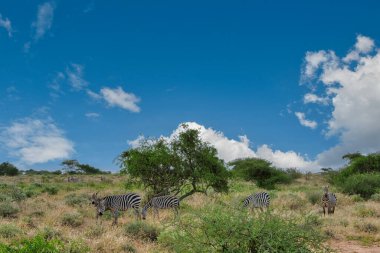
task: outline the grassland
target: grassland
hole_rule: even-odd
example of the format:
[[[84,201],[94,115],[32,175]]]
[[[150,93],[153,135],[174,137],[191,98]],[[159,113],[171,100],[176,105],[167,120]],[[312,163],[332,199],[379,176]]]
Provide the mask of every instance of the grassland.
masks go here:
[[[39,175],[27,176],[23,175],[15,177],[0,177],[0,242],[8,244],[40,234],[47,238],[57,238],[67,246],[67,252],[172,252],[173,250],[164,243],[156,238],[160,232],[173,228],[172,224],[175,220],[173,213],[169,210],[160,212],[160,219],[153,219],[151,212],[145,222],[147,227],[141,228],[135,224],[135,218],[132,210],[122,213],[117,226],[111,226],[112,218],[108,212],[101,218],[101,222],[96,223],[95,210],[88,198],[92,193],[97,192],[103,196],[111,194],[120,194],[133,191],[139,193],[144,197],[144,190],[125,185],[126,177],[119,175],[106,175],[106,180],[101,180],[99,176],[80,176],[80,182],[67,182],[67,177],[62,175]],[[360,197],[344,195],[332,187],[331,191],[335,191],[338,199],[338,204],[334,215],[323,217],[319,203],[322,187],[327,184],[321,175],[311,175],[308,180],[304,177],[298,179],[290,185],[280,185],[274,190],[269,191],[272,199],[270,212],[286,219],[305,219],[324,236],[326,246],[330,246],[339,252],[380,252],[380,200],[363,201]],[[180,218],[188,212],[195,212],[204,206],[219,203],[227,205],[239,206],[242,199],[253,192],[263,190],[258,188],[254,184],[240,181],[232,181],[230,193],[226,195],[211,193],[207,195],[197,194],[185,199],[181,205]]]

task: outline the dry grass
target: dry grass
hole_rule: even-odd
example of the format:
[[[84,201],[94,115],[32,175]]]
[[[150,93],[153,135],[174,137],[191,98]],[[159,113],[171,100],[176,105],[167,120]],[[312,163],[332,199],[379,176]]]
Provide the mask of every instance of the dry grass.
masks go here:
[[[100,181],[100,176],[81,176],[81,182],[75,183],[66,182],[66,176],[34,176],[0,177],[0,183],[29,186],[33,184],[42,185],[53,185],[58,188],[57,194],[53,195],[41,191],[36,195],[21,201],[17,204],[20,210],[15,217],[0,218],[0,226],[11,225],[20,229],[21,233],[13,236],[17,238],[35,235],[44,231],[49,235],[56,236],[65,241],[75,241],[80,239],[90,247],[92,252],[127,252],[126,250],[135,248],[137,252],[170,252],[158,243],[126,235],[124,226],[134,221],[135,217],[132,210],[122,213],[117,226],[111,226],[112,220],[109,214],[101,218],[102,222],[96,225],[95,210],[91,203],[71,204],[67,202],[67,195],[88,196],[97,191],[102,195],[126,193],[124,186],[126,178],[118,175],[106,175],[107,180]],[[339,193],[332,187],[331,191],[335,191],[338,199],[338,204],[334,215],[323,217],[319,203],[312,204],[309,198],[311,193],[322,192],[322,187],[327,184],[320,175],[310,175],[308,179],[300,178],[290,185],[284,185],[270,192],[272,199],[270,210],[284,217],[312,217],[310,225],[317,226],[328,237],[336,241],[343,242],[353,240],[365,245],[380,245],[380,202],[376,201],[357,202],[356,198]],[[203,206],[207,203],[222,203],[226,205],[240,205],[242,200],[251,193],[263,190],[250,183],[242,182],[233,182],[231,193],[227,195],[211,193],[207,196],[200,194],[196,194],[186,199],[181,205],[180,214],[190,210],[195,210]],[[160,218],[155,220],[149,211],[146,222],[162,230],[175,219],[173,212],[169,210],[160,211]],[[79,214],[81,222],[74,226],[61,221],[66,214]],[[10,243],[14,238],[0,236],[0,242]],[[133,191],[145,196],[142,190],[136,189]]]

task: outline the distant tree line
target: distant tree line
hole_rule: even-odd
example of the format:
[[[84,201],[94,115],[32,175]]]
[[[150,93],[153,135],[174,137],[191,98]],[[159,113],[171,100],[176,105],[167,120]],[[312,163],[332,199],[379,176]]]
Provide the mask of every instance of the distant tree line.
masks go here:
[[[46,170],[35,170],[31,169],[25,170],[20,170],[13,164],[8,162],[4,162],[0,164],[0,176],[16,176],[20,174],[33,175],[39,175],[52,174],[59,175],[64,173],[73,174],[108,174],[111,172],[106,172],[87,164],[82,164],[75,160],[65,160],[60,164],[64,166],[61,170],[50,171]]]

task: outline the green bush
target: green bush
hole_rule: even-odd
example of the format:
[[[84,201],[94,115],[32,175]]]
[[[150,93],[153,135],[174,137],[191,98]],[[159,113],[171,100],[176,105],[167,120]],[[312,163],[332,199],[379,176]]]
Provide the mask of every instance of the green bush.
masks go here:
[[[43,237],[44,236],[38,235],[34,237],[29,239],[25,239],[19,242],[15,243],[11,245],[0,244],[0,252],[15,253],[59,253],[63,252],[64,246],[63,248],[63,243],[57,240],[48,240]]]
[[[293,179],[297,179],[302,177],[303,174],[297,169],[295,168],[288,168],[287,170],[286,168],[286,173]]]
[[[321,202],[322,194],[323,193],[317,192],[307,192],[307,198],[309,202],[313,205],[314,205]]]
[[[252,181],[256,183],[260,187],[268,189],[274,189],[276,184],[280,183],[285,184],[290,183],[294,179],[292,173],[296,171],[292,170],[288,173],[282,170],[276,168],[271,165],[271,163],[263,159],[255,158],[247,158],[245,159],[240,159],[230,162],[229,165],[233,166],[232,173],[235,177],[241,178],[247,181]]]
[[[125,234],[130,236],[144,240],[156,241],[158,237],[159,233],[158,229],[155,227],[144,222],[139,221],[135,221],[135,222],[130,223],[125,226]]]
[[[63,226],[64,225],[74,227],[78,227],[82,225],[84,221],[82,216],[78,213],[67,213],[65,214],[64,214],[61,221]]]
[[[181,220],[172,227],[167,228],[159,237],[159,241],[176,252],[253,252],[257,253],[268,252],[290,252],[294,253],[303,252],[316,252],[329,251],[322,242],[323,238],[322,235],[310,226],[302,226],[296,220],[283,219],[270,213],[261,213],[255,217],[250,216],[246,212],[235,209],[214,205],[210,205],[187,215],[181,216]]]
[[[13,225],[9,224],[4,224],[0,226],[0,237],[7,238],[11,238],[15,237],[23,232],[17,227]]]
[[[375,209],[364,207],[366,206],[361,205],[356,207],[356,215],[362,218],[369,217],[377,217],[378,215]]]
[[[8,162],[4,162],[0,164],[0,176],[4,175],[11,176],[15,176],[19,174],[19,170],[12,164]]]
[[[44,187],[43,192],[46,192],[50,195],[56,195],[58,192],[59,191],[57,187],[55,186],[47,185],[49,186],[46,186]]]
[[[65,197],[65,202],[67,205],[74,206],[81,206],[89,203],[89,199],[88,196],[84,195],[85,194],[78,195],[74,193],[75,194],[70,194],[66,196]]]
[[[358,194],[365,199],[369,199],[373,194],[377,193],[380,189],[380,173],[374,173],[370,174],[355,174],[348,177],[342,185],[342,188],[343,192],[350,194]]]
[[[380,202],[380,193],[376,193],[371,196],[371,200],[378,202]]]
[[[19,211],[19,208],[13,204],[14,203],[7,201],[3,201],[5,202],[0,202],[0,216],[3,217],[15,217]]]

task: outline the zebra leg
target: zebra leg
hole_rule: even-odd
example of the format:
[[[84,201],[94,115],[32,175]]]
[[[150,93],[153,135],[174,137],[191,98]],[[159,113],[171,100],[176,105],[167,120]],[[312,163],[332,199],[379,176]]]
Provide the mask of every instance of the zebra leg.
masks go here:
[[[118,210],[115,210],[113,214],[114,216],[114,223],[113,221],[112,225],[117,225],[118,215]]]
[[[141,218],[140,213],[138,208],[134,208],[134,211],[137,219],[140,220]]]
[[[323,213],[325,217],[325,207],[323,207]]]

